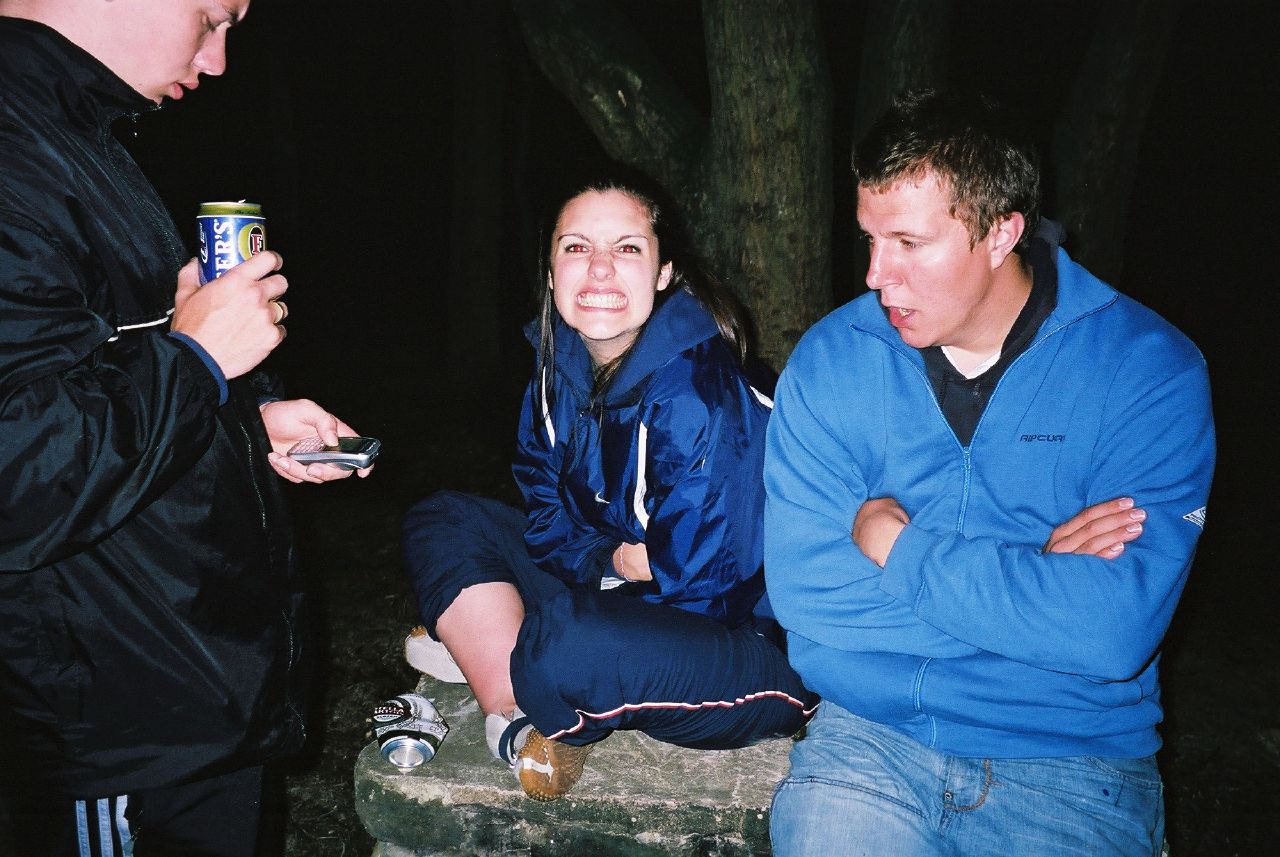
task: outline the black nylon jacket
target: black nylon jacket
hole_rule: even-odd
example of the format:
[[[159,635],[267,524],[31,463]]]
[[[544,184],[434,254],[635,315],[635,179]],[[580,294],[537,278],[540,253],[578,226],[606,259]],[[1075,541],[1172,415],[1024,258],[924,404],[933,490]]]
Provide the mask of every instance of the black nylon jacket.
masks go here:
[[[109,130],[111,122],[155,107],[96,60],[46,26],[0,17],[0,738],[5,762],[49,788],[81,798],[162,786],[263,762],[297,748],[304,737],[298,622],[301,600],[286,509],[266,457],[269,445],[257,406],[263,385],[234,379],[224,406],[213,376],[189,347],[166,335],[184,244],[156,193]]]

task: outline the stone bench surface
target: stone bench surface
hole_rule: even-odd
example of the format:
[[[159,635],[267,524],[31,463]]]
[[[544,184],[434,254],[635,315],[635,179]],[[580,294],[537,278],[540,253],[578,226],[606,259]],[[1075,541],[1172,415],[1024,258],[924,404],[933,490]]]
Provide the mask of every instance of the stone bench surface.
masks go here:
[[[432,699],[451,728],[434,759],[416,769],[401,771],[384,761],[372,742],[358,756],[355,771],[355,806],[367,830],[379,843],[380,857],[428,857],[452,855],[589,855],[595,857],[614,855],[768,855],[768,809],[776,783],[787,773],[790,740],[777,740],[737,751],[693,751],[661,743],[635,732],[616,732],[593,750],[581,780],[565,798],[544,804],[527,798],[510,772],[491,757],[484,740],[483,716],[466,685],[446,684],[424,676],[416,691]]]

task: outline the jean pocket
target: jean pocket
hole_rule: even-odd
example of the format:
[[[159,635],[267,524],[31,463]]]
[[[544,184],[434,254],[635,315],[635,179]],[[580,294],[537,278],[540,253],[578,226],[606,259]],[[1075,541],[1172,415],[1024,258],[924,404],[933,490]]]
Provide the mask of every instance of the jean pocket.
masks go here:
[[[1162,781],[1156,761],[1154,757],[1127,758],[1090,756],[1085,758],[1086,762],[1101,773],[1117,777],[1130,786],[1158,791],[1162,789]]]

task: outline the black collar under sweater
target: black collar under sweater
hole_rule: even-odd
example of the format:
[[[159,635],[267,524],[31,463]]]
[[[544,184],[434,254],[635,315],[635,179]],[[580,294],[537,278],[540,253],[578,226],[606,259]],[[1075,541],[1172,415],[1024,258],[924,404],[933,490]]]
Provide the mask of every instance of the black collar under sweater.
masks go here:
[[[983,373],[970,380],[957,371],[938,345],[919,349],[924,359],[928,376],[941,410],[962,446],[968,447],[980,418],[998,382],[1007,368],[1030,344],[1045,319],[1055,307],[1057,290],[1056,250],[1057,242],[1039,232],[1030,243],[1027,258],[1032,271],[1032,288],[1027,300],[1006,337],[998,360]]]

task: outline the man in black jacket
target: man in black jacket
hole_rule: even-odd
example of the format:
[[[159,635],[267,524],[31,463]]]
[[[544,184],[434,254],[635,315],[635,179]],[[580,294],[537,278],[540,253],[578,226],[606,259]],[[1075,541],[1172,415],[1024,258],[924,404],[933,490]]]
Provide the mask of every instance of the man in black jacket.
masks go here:
[[[297,749],[304,739],[298,622],[301,598],[279,480],[322,482],[350,474],[326,465],[301,466],[283,454],[295,441],[317,435],[329,444],[353,429],[309,400],[280,401],[256,367],[284,338],[285,282],[276,253],[261,253],[202,288],[164,205],[108,128],[114,120],[148,111],[198,85],[199,75],[224,72],[226,31],[246,13],[250,0],[0,0],[0,764],[26,854],[252,855],[257,834],[263,764]]]

